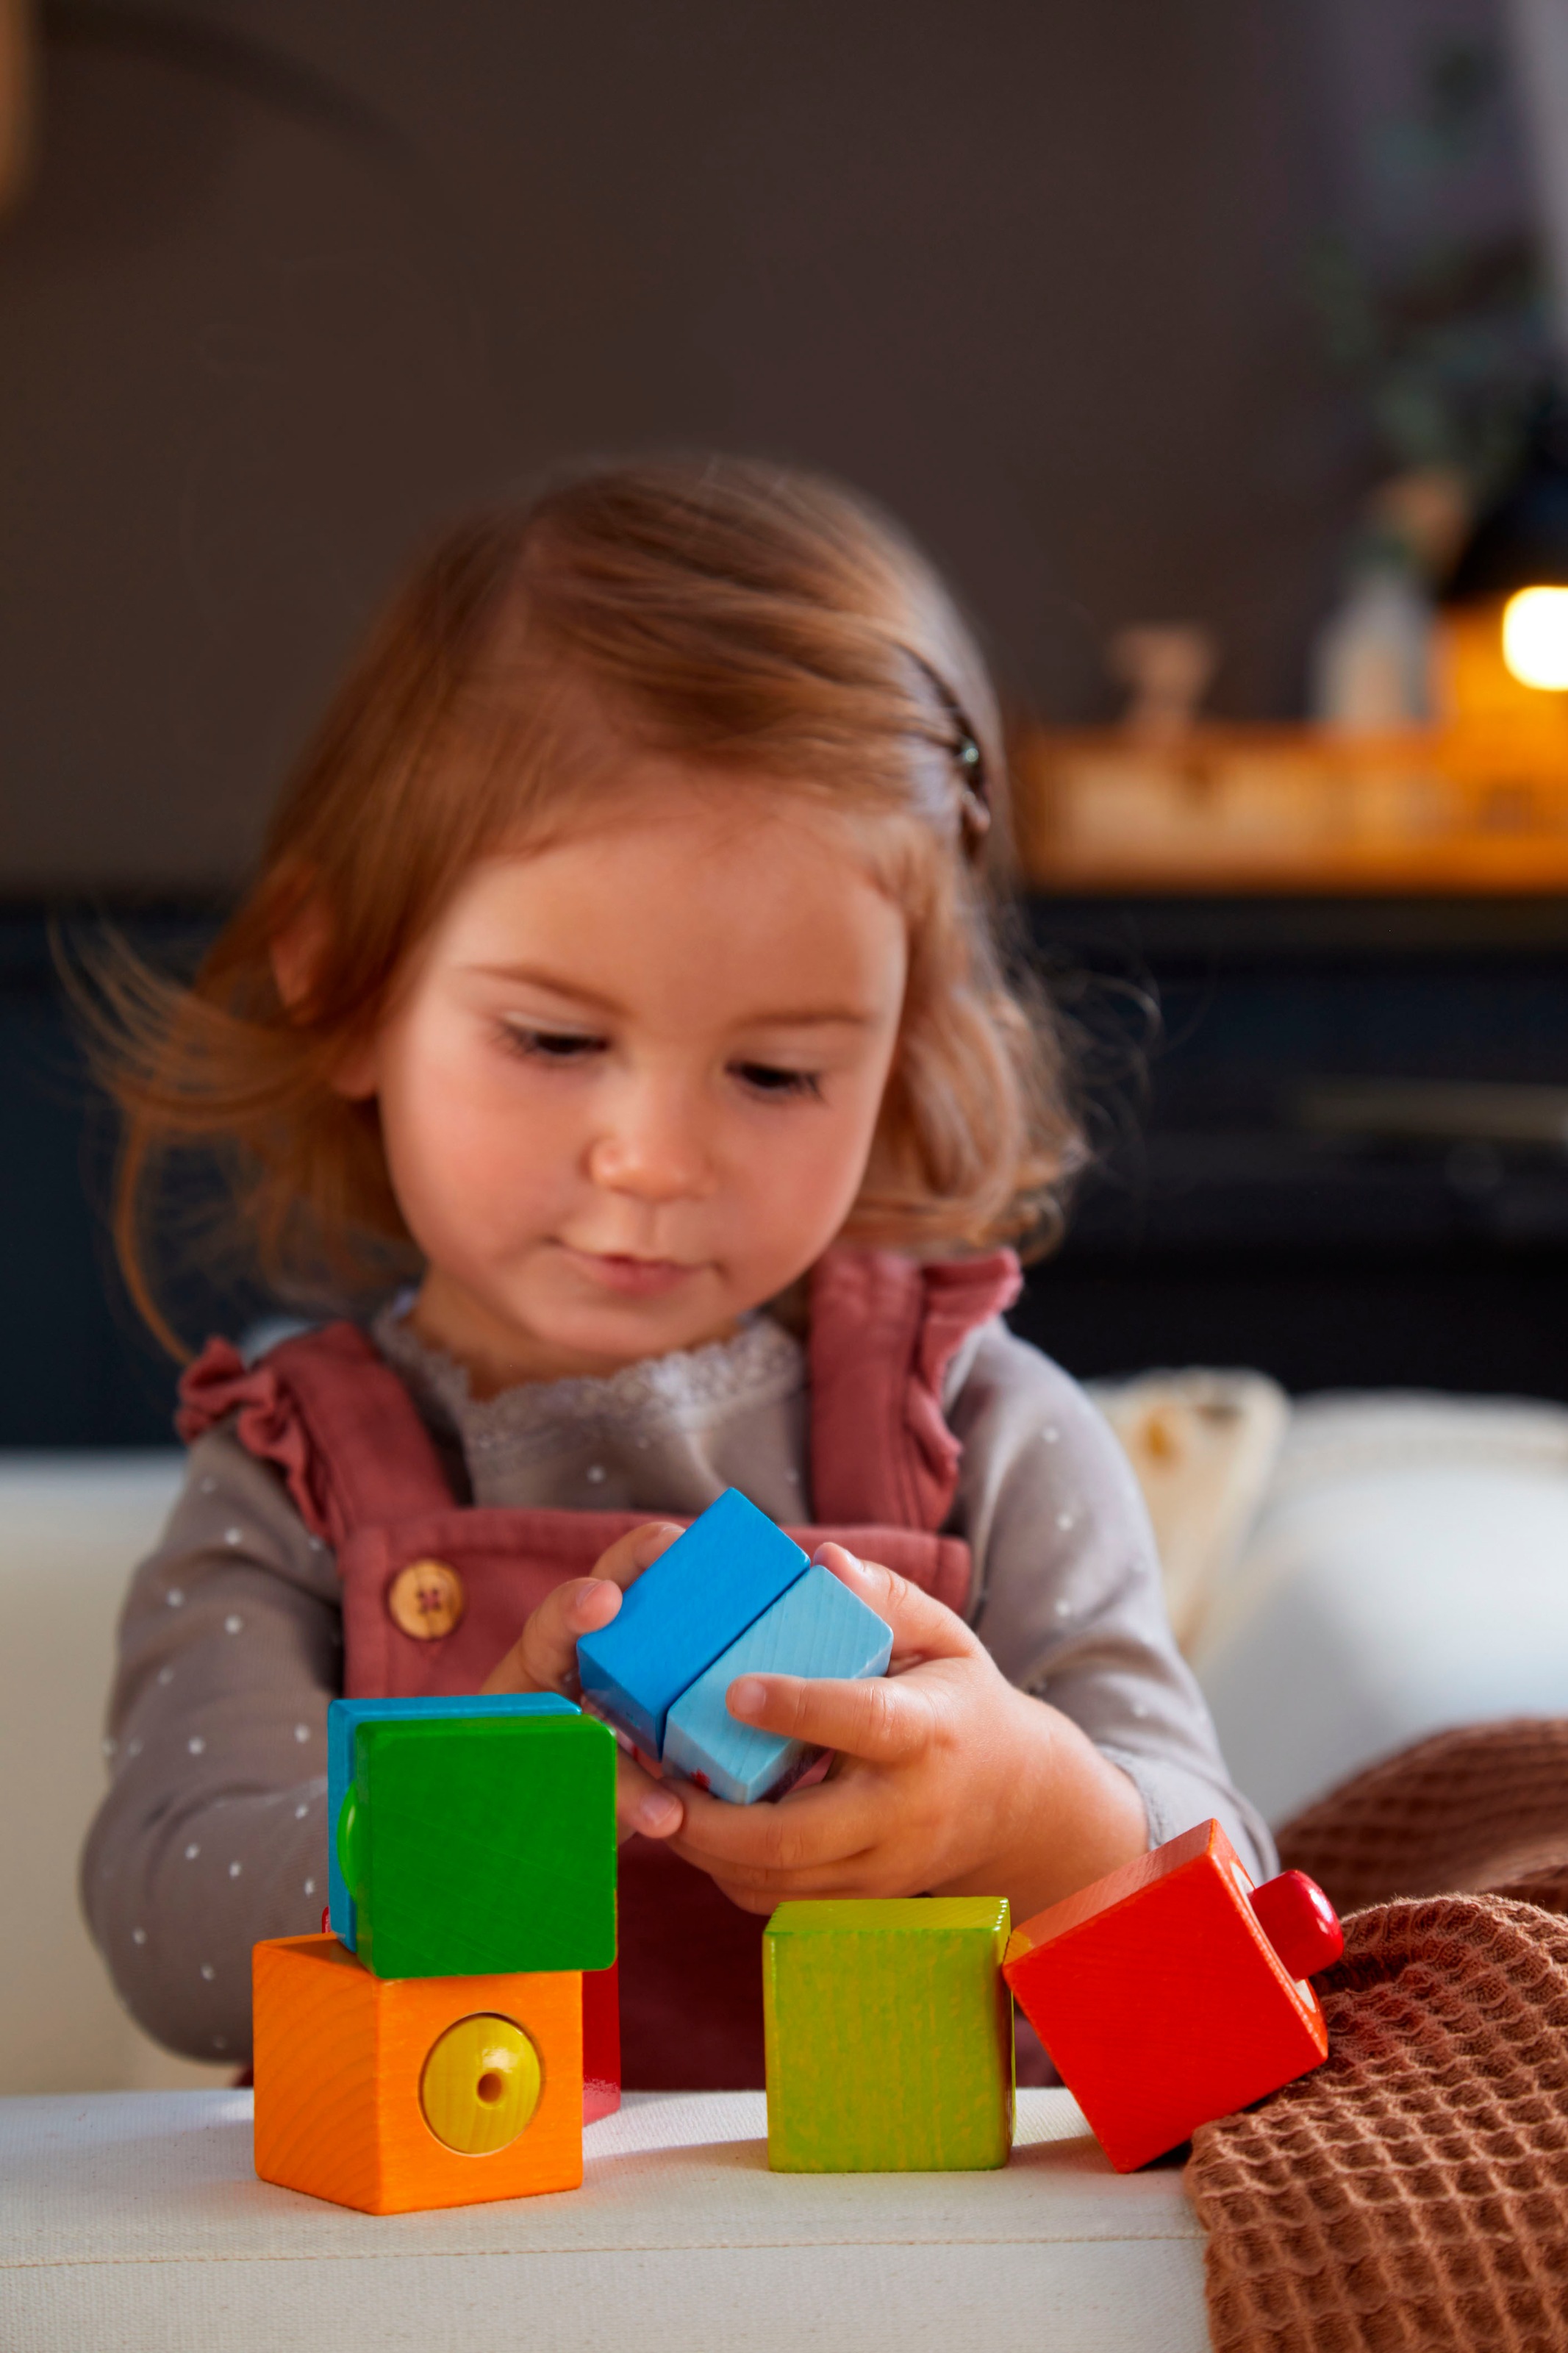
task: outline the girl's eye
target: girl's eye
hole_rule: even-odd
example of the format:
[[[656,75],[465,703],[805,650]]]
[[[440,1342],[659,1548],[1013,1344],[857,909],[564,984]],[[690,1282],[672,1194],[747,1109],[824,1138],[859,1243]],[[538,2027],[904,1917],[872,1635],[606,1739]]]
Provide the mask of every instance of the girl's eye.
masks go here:
[[[595,1036],[534,1029],[510,1022],[500,1024],[501,1040],[508,1050],[522,1058],[559,1063],[581,1060],[604,1050],[605,1041]]]
[[[732,1066],[735,1074],[748,1087],[759,1093],[774,1097],[821,1097],[820,1081],[817,1073],[785,1069],[762,1063],[745,1062]]]

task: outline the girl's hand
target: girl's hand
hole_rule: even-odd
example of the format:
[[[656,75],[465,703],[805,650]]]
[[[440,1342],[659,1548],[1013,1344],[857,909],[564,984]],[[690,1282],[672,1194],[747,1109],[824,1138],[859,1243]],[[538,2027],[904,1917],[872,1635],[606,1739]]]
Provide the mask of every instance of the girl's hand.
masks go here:
[[[816,1556],[893,1629],[894,1647],[889,1677],[872,1681],[810,1680],[781,1674],[741,1676],[731,1685],[727,1704],[738,1720],[837,1751],[827,1778],[770,1805],[731,1806],[683,1784],[684,1823],[673,1844],[742,1908],[764,1914],[787,1898],[972,1894],[1006,1895],[1020,1920],[1147,1851],[1148,1827],[1136,1787],[1060,1712],[1009,1685],[980,1642],[954,1614],[893,1573],[829,1544]]]
[[[654,1562],[682,1532],[675,1525],[653,1523],[629,1532],[605,1551],[591,1577],[572,1579],[556,1588],[530,1617],[516,1642],[481,1685],[482,1695],[545,1690],[577,1698],[576,1644],[579,1636],[605,1628],[620,1609],[622,1589]],[[667,1837],[679,1828],[683,1816],[681,1799],[623,1749],[619,1756],[617,1779],[617,1827],[622,1842],[635,1831],[655,1838]]]

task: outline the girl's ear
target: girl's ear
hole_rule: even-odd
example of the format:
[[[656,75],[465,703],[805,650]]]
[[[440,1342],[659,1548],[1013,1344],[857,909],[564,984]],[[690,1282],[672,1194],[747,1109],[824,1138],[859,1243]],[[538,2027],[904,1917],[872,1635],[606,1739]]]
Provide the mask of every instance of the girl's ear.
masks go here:
[[[274,982],[285,1010],[295,1016],[301,1014],[315,983],[326,941],[326,925],[323,911],[312,903],[299,910],[283,927],[273,934],[269,943],[269,957]]]
[[[306,900],[271,938],[269,955],[274,982],[286,1012],[303,1019],[321,969],[328,941],[328,916],[319,899]],[[329,1082],[335,1092],[351,1101],[363,1101],[375,1094],[378,1082],[374,1038],[349,1049],[332,1071]]]

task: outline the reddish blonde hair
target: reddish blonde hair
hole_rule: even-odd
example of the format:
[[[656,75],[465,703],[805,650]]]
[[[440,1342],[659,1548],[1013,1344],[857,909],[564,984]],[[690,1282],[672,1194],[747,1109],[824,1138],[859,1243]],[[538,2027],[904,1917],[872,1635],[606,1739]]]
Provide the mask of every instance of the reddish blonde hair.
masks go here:
[[[1006,976],[994,929],[1007,772],[994,694],[977,647],[931,567],[891,523],[836,484],[761,462],[706,459],[629,464],[579,473],[523,507],[487,513],[447,533],[390,607],[327,712],[273,818],[258,879],[186,989],[123,957],[100,965],[106,1075],[126,1117],[115,1238],[137,1303],[171,1343],[154,1300],[147,1243],[161,1166],[182,1145],[224,1149],[260,1274],[283,1296],[361,1303],[417,1266],[381,1153],[375,1110],[336,1094],[331,1075],[381,1021],[409,960],[477,860],[569,826],[575,810],[614,788],[616,750],[652,750],[827,802],[846,813],[910,923],[910,959],[900,1038],[868,1172],[846,1236],[926,1253],[1054,1232],[1063,1187],[1083,1155],[1060,1030],[1044,999]],[[306,994],[285,1007],[272,971],[279,941],[305,932],[311,943]]]

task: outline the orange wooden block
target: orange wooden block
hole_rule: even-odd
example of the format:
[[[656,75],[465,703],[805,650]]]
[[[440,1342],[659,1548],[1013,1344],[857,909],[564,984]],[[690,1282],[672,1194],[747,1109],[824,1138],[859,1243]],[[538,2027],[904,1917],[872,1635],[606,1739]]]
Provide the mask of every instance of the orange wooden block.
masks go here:
[[[1218,1823],[1211,1820],[1016,1927],[1009,1941],[1003,1968],[1014,1992],[1117,2170],[1131,2170],[1187,2139],[1198,2125],[1244,2107],[1319,2064],[1328,2052],[1327,2029],[1312,1987],[1282,1963],[1252,1905],[1253,1884]],[[1313,1888],[1326,1915],[1317,1965],[1335,1957],[1337,1927],[1326,1899]]]
[[[256,2171],[266,2180],[367,2212],[388,2213],[467,2204],[575,2188],[583,2177],[582,1989],[579,1972],[541,1973],[379,1980],[331,1935],[259,1942],[253,1953]]]

